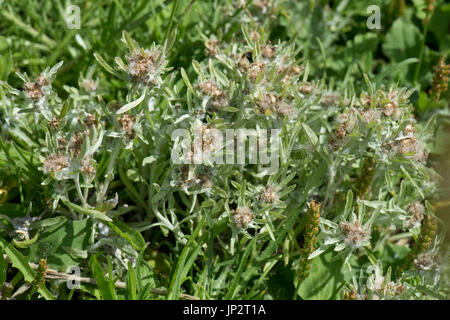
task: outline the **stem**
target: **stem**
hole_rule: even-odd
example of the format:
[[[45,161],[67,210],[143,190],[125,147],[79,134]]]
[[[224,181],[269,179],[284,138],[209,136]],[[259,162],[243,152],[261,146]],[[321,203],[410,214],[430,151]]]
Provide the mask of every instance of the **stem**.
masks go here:
[[[107,172],[104,184],[102,189],[98,195],[97,196],[97,205],[98,205],[102,204],[110,183],[113,179],[114,178],[113,171],[117,156],[120,150],[120,143],[115,143],[113,150],[111,154],[110,160],[108,165]]]
[[[86,200],[81,191],[80,183],[79,182],[79,173],[77,173],[74,180],[75,180],[75,182],[77,193],[82,203],[83,208],[85,208],[87,207],[87,203]]]
[[[175,12],[178,11],[178,6],[179,2],[178,0],[174,0],[174,5],[173,3],[171,15],[169,19],[169,23],[167,27],[166,34],[165,32],[164,38],[162,42],[163,44],[166,41],[171,31],[174,18]]]
[[[422,62],[424,49],[425,45],[428,27],[428,23],[430,14],[429,10],[426,15],[425,21],[427,21],[427,22],[424,27],[423,34],[423,38],[421,44],[419,55],[419,63],[418,63],[415,71],[414,80],[414,85],[417,85]]]

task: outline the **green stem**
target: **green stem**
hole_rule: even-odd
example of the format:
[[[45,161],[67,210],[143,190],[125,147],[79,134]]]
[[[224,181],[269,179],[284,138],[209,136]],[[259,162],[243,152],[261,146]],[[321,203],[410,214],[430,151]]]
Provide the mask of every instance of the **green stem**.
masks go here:
[[[81,190],[79,179],[79,173],[77,173],[74,180],[75,180],[75,182],[77,193],[82,203],[82,205],[85,209],[87,207],[87,203],[85,198],[84,197]]]
[[[418,85],[418,80],[422,63],[423,56],[426,40],[427,33],[428,27],[428,22],[427,22],[424,27],[422,40],[419,55],[419,63],[418,63],[415,71],[414,80],[414,84],[415,86]],[[429,21],[430,12],[427,12],[426,16],[425,21]]]
[[[167,27],[166,34],[165,32],[164,38],[162,43],[165,43],[171,31],[175,14],[176,11],[177,13],[179,1],[178,0],[174,0],[174,3],[172,7],[171,15],[169,19],[169,23]]]
[[[97,206],[103,203],[105,195],[108,189],[110,183],[113,179],[114,177],[113,172],[114,166],[116,162],[117,157],[120,150],[121,144],[116,142],[113,148],[107,170],[106,177],[103,187],[101,191],[97,196],[96,202]]]

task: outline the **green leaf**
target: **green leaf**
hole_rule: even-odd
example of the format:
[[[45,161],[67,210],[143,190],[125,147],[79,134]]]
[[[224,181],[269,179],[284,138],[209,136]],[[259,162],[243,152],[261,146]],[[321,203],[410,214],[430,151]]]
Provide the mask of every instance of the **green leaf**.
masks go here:
[[[120,114],[124,113],[137,106],[145,99],[146,95],[146,91],[144,91],[144,93],[137,99],[133,101],[128,103],[120,108],[116,113],[116,114]]]
[[[404,261],[411,249],[406,247],[387,243],[380,250],[376,252],[377,257],[381,260],[383,264],[386,268],[389,266],[393,268],[393,270],[402,265]]]
[[[181,68],[181,74],[184,81],[186,85],[191,92],[194,92],[194,90],[190,81],[187,74],[186,73],[184,69],[185,68]]]
[[[18,269],[22,274],[26,282],[32,283],[35,278],[35,273],[29,264],[26,257],[24,256],[8,242],[1,238],[0,239],[0,245],[6,253],[11,261],[14,268]],[[50,300],[54,299],[53,295],[49,292],[45,285],[41,285],[38,289],[38,291],[45,299]]]
[[[352,190],[349,190],[347,193],[345,209],[344,208],[343,219],[346,220],[347,220],[348,216],[351,212],[352,207],[353,203],[353,194]]]
[[[90,260],[89,262],[89,266],[93,275],[95,279],[101,295],[103,300],[117,300],[116,294],[115,291],[114,286],[111,282],[107,280],[101,267],[95,256],[96,255],[92,255]]]
[[[232,299],[236,298],[237,290],[238,285],[241,279],[241,275],[243,271],[251,251],[253,249],[256,238],[252,238],[251,242],[247,245],[247,247],[242,256],[238,269],[234,275],[234,276],[228,289],[227,295],[225,297],[226,300]]]
[[[377,34],[374,32],[367,32],[369,33],[362,34],[358,34],[354,37],[352,50],[357,53],[362,54],[362,53],[371,52],[375,51],[378,45],[379,40]]]
[[[333,261],[333,249],[315,258],[312,262],[309,276],[299,285],[299,294],[303,300],[327,300],[336,296],[342,286],[341,285],[344,281],[344,267],[343,260],[337,260]]]
[[[316,145],[318,142],[318,138],[316,134],[314,132],[306,123],[302,123],[302,126],[310,141],[312,145]]]
[[[175,269],[173,273],[168,292],[167,300],[174,300],[179,298],[181,291],[181,285],[183,284],[185,276],[187,272],[191,267],[201,248],[201,244],[195,245],[195,249],[192,248],[195,240],[204,224],[205,220],[203,218],[189,238],[187,243],[184,247],[179,258]],[[190,253],[190,259],[187,259]]]
[[[68,219],[62,216],[57,216],[57,217],[45,219],[43,220],[33,222],[30,226],[30,229],[39,229],[48,227],[61,224],[66,222],[67,220]]]
[[[34,243],[35,243],[38,237],[38,233],[36,233],[36,235],[32,238],[28,240],[20,241],[18,241],[14,239],[13,240],[14,245],[19,248],[27,248],[33,244]]]
[[[8,92],[11,94],[18,95],[20,94],[20,91],[16,89],[15,89],[12,87],[6,82],[2,80],[0,80],[0,86],[3,86],[7,91]]]
[[[46,257],[49,265],[52,269],[61,270],[65,271],[69,265],[79,265],[82,261],[82,252],[86,251],[90,245],[89,238],[92,231],[93,220],[87,217],[86,219],[74,221],[66,219],[65,223],[52,225],[40,233],[38,241],[31,245],[28,249],[28,259],[32,262],[37,263],[41,257]]]
[[[110,222],[113,220],[107,216],[103,213],[94,209],[84,208],[75,204],[71,203],[70,201],[65,198],[61,198],[62,202],[68,207],[74,210],[79,213],[84,214],[103,221]]]
[[[127,285],[127,289],[128,299],[131,300],[137,300],[137,287],[136,283],[137,281],[136,277],[136,273],[131,263],[132,262],[128,262],[128,270]]]
[[[136,230],[132,228],[125,223],[115,218],[112,222],[105,222],[103,223],[120,236],[128,241],[135,249],[139,251],[143,249],[145,245],[145,241],[141,234]]]
[[[127,80],[125,77],[113,69],[98,53],[94,53],[94,56],[95,58],[102,67],[108,72],[121,79],[126,80]]]
[[[3,255],[3,247],[0,246],[0,287],[2,287],[4,282],[6,281],[6,273],[7,267],[6,262]]]
[[[11,244],[5,240],[0,238],[0,245],[1,245],[11,261],[14,268],[18,269],[23,275],[25,280],[30,283],[34,280],[35,274],[33,270],[30,266],[26,258],[15,248]]]
[[[418,27],[404,17],[399,17],[393,24],[386,35],[385,41],[382,46],[383,53],[396,63],[412,57],[418,57],[419,54],[422,37],[421,33]]]
[[[136,43],[131,37],[127,31],[126,33],[125,29],[122,33],[122,39],[127,45],[130,51],[132,51],[136,49]]]
[[[0,37],[0,80],[7,80],[8,76],[11,71],[13,67],[13,61],[11,51],[8,43],[4,37]]]

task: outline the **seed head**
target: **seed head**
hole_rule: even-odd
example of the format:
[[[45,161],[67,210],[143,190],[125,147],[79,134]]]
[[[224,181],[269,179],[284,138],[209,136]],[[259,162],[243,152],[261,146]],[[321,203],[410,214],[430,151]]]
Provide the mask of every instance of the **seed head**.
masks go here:
[[[275,49],[272,45],[270,41],[266,44],[261,46],[261,55],[265,58],[271,59],[275,57],[276,55]]]
[[[360,222],[356,220],[356,221],[352,223],[346,222],[342,222],[339,224],[339,228],[343,235],[346,242],[354,247],[362,247],[370,238],[370,231],[360,224]]]
[[[92,160],[90,156],[86,156],[88,157],[84,157],[81,161],[81,172],[88,175],[95,175],[96,171],[93,165],[92,164]]]
[[[271,114],[278,109],[278,106],[281,102],[281,98],[275,93],[270,92],[263,94],[256,102],[257,107],[258,107],[260,112],[269,115]]]
[[[237,228],[242,228],[246,226],[254,220],[255,216],[253,212],[247,207],[239,207],[235,210],[231,210],[233,215],[232,217],[235,223]]]
[[[382,111],[384,115],[388,117],[394,114],[396,110],[397,106],[395,102],[389,102],[384,106]]]
[[[264,63],[259,61],[254,61],[249,67],[248,73],[249,79],[253,82],[255,82],[257,77],[259,74],[259,73],[263,71],[265,67],[265,65]]]
[[[302,86],[301,86],[299,90],[300,90],[300,92],[306,95],[310,95],[311,94],[313,89],[312,85],[308,82],[307,82]]]
[[[45,91],[44,93],[43,87],[49,84],[50,83],[45,77],[42,73],[40,76],[36,78],[35,82],[28,82],[24,83],[26,94],[30,100],[36,101],[39,100],[45,96]]]
[[[124,114],[124,115],[118,118],[118,121],[121,126],[122,131],[124,131],[128,137],[128,138],[133,139],[134,139],[135,135],[133,131],[134,126],[136,118],[136,116],[127,114]]]
[[[97,125],[98,122],[95,116],[91,114],[87,114],[85,119],[84,120],[85,125],[88,127],[94,126]]]
[[[205,52],[205,54],[209,56],[214,57],[217,55],[217,50],[218,46],[220,43],[220,41],[216,39],[208,39],[205,46],[206,47]]]
[[[96,83],[93,79],[85,79],[81,82],[81,86],[88,92],[94,92],[98,90],[98,87]]]
[[[435,258],[433,253],[429,252],[423,252],[425,253],[420,253],[416,259],[414,259],[414,263],[419,270],[429,270],[433,268],[436,264]]]
[[[442,58],[441,59],[433,77],[432,87],[429,91],[429,94],[434,97],[437,102],[439,100],[442,93],[447,91],[448,89],[448,83],[449,79],[448,75],[450,74],[450,65],[446,64],[445,65],[445,60],[446,59]]]
[[[45,173],[54,172],[60,172],[64,169],[69,167],[70,163],[68,157],[65,156],[60,153],[56,154],[52,153],[44,161],[44,171]]]
[[[225,95],[222,89],[219,88],[216,83],[212,80],[208,80],[208,81],[198,84],[198,87],[202,94],[209,96],[213,98],[213,104],[212,102],[213,107],[219,107],[224,106],[228,104],[228,100]]]
[[[408,207],[408,212],[409,212],[411,216],[410,217],[404,224],[406,228],[412,227],[414,228],[420,226],[420,224],[424,217],[424,206],[419,202],[418,201],[411,203]]]
[[[55,117],[53,117],[51,121],[49,121],[48,125],[54,130],[56,130],[58,128],[59,124],[59,119]]]
[[[368,109],[370,110],[361,111],[362,118],[365,123],[369,123],[378,121],[380,118],[380,111],[376,109]]]
[[[83,137],[81,133],[80,132],[76,132],[71,138],[69,144],[69,148],[73,153],[74,157],[77,157],[81,152],[81,150],[83,142]]]
[[[339,94],[335,92],[328,92],[324,94],[323,95],[320,101],[320,102],[322,105],[327,107],[337,105],[335,104],[339,103]]]
[[[272,204],[276,202],[278,199],[278,195],[277,191],[275,187],[270,185],[267,185],[262,192],[259,197],[262,201],[268,204]]]
[[[168,62],[162,56],[162,51],[156,47],[154,47],[150,50],[146,50],[138,49],[131,52],[127,57],[128,62],[127,69],[128,74],[134,79],[136,79],[140,82],[147,85],[151,84],[154,85],[156,84],[155,76],[157,75],[159,69],[164,66]]]

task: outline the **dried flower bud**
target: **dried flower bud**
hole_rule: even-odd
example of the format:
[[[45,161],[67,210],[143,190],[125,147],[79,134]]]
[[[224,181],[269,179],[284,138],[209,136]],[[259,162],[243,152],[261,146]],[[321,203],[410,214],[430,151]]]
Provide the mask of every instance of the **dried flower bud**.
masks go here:
[[[237,228],[241,229],[241,228],[245,227],[254,220],[255,216],[253,212],[247,207],[239,207],[235,210],[231,210],[233,215],[232,217],[235,223]]]
[[[118,118],[118,121],[121,126],[122,131],[124,131],[128,137],[128,138],[133,139],[134,139],[135,135],[133,131],[134,125],[136,120],[136,116],[127,114],[124,114],[124,115]]]
[[[264,94],[256,101],[256,105],[261,113],[268,115],[272,114],[273,112],[277,110],[281,102],[281,99],[277,94],[270,92]]]
[[[93,165],[92,164],[92,160],[90,156],[86,157],[84,157],[81,161],[81,172],[88,175],[95,175],[96,171]]]
[[[423,252],[425,253],[420,253],[417,258],[413,261],[416,266],[419,270],[429,270],[436,266],[436,262],[433,253],[429,252]]]
[[[376,122],[380,119],[380,115],[381,115],[380,111],[376,109],[368,109],[370,110],[360,111],[362,118],[364,122],[370,124],[368,123]]]
[[[361,225],[359,221],[356,221],[352,223],[346,222],[340,222],[339,227],[343,235],[345,242],[356,248],[364,246],[369,239],[370,241],[370,230],[366,229],[365,227]]]
[[[147,50],[137,49],[130,53],[127,57],[128,62],[127,69],[128,74],[133,78],[146,85],[155,85],[156,81],[155,77],[160,69],[167,64],[165,57],[161,56],[163,54],[161,50],[156,47],[151,48],[153,49]]]
[[[208,39],[205,46],[206,47],[205,52],[206,55],[213,57],[215,57],[217,54],[218,53],[217,48],[220,43],[220,41],[216,39]]]
[[[48,124],[51,129],[56,130],[59,126],[59,119],[55,117],[53,117],[51,121],[50,120]]]
[[[415,228],[419,227],[424,217],[424,206],[419,202],[418,201],[411,203],[408,207],[408,212],[409,212],[411,216],[408,220],[404,222],[404,226],[407,228]]]
[[[43,87],[49,84],[50,83],[45,77],[42,73],[40,76],[36,78],[35,82],[27,82],[24,84],[26,93],[28,98],[35,101],[39,100],[45,96],[44,92]]]
[[[83,137],[81,133],[77,132],[71,137],[69,144],[69,148],[72,152],[75,158],[76,157],[81,153],[81,150],[83,142]]]
[[[255,61],[250,65],[248,73],[249,79],[253,82],[255,82],[257,77],[258,77],[259,73],[263,71],[265,67],[265,65],[264,63],[259,61]]]
[[[261,46],[261,55],[265,58],[271,59],[275,57],[276,56],[275,49],[272,45],[270,41],[266,44]]]
[[[91,79],[85,79],[81,82],[81,86],[88,92],[94,92],[98,90],[98,87],[95,81]]]
[[[397,106],[395,102],[389,102],[383,107],[383,111],[382,111],[385,116],[390,116],[394,114],[396,110]]]
[[[334,92],[327,92],[323,94],[321,99],[320,102],[322,105],[328,107],[336,105],[339,103],[339,99],[340,97],[338,93]]]
[[[95,116],[91,114],[87,114],[84,120],[84,122],[87,127],[96,126],[98,122]]]
[[[54,172],[60,172],[64,169],[69,167],[70,163],[69,158],[65,156],[60,153],[56,154],[52,153],[45,159],[44,164],[44,171],[45,173]]]
[[[262,193],[260,194],[259,199],[268,204],[271,204],[275,203],[278,199],[278,195],[277,191],[275,187],[270,185],[267,185],[264,189]]]

